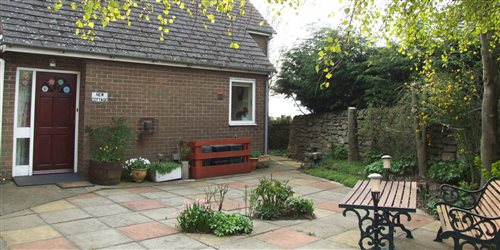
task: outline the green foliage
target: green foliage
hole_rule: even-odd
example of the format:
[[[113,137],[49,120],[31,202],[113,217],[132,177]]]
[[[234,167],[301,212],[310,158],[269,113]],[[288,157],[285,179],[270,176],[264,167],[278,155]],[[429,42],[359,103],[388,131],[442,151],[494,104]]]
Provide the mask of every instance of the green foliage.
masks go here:
[[[312,216],[314,211],[312,207],[313,202],[311,201],[301,199],[297,200],[293,199],[294,192],[287,182],[273,179],[262,178],[259,182],[259,185],[252,190],[250,196],[250,207],[256,217],[266,220],[275,220],[284,217],[305,217]]]
[[[286,150],[288,146],[289,139],[290,127],[293,119],[289,116],[283,116],[276,118],[270,117],[268,129],[269,129],[269,150]]]
[[[124,162],[123,168],[128,170],[135,169],[148,169],[150,166],[151,165],[149,160],[141,157],[136,157],[138,158],[132,158]]]
[[[211,222],[214,212],[206,201],[202,200],[198,200],[191,204],[185,204],[184,207],[179,214],[177,218],[177,222],[181,229],[185,232],[208,233],[212,232],[211,226]]]
[[[351,106],[362,108],[369,104],[378,106],[392,105],[395,101],[404,82],[408,80],[410,75],[410,64],[408,59],[401,55],[393,48],[368,48],[363,39],[356,37],[348,39],[345,35],[337,31],[324,28],[315,33],[313,38],[305,41],[301,44],[285,53],[282,62],[282,70],[278,76],[278,80],[273,88],[275,92],[283,94],[288,98],[293,98],[300,101],[302,105],[311,111],[316,112],[341,111]],[[322,64],[315,69],[318,59],[318,52],[328,44],[331,40],[342,48],[342,52],[338,51],[333,53],[330,60],[334,61],[334,66]],[[317,84],[329,82],[321,88]],[[327,73],[328,67],[335,70]]]
[[[464,190],[472,191],[473,190],[477,190],[478,188],[478,184],[476,183],[464,181],[460,181],[458,184],[458,187]]]
[[[269,155],[275,156],[279,156],[286,157],[288,156],[288,152],[287,149],[270,149],[269,151]]]
[[[287,206],[289,209],[287,212],[291,215],[289,216],[302,215],[308,217],[314,217],[314,202],[311,200],[304,199],[302,198],[292,197],[287,200]]]
[[[413,174],[415,169],[416,169],[416,161],[415,157],[411,156],[406,156],[408,157],[403,157],[399,159],[396,159],[391,162],[391,169],[388,171],[392,174],[398,175],[401,176],[405,176]],[[370,164],[365,167],[365,171],[367,174],[376,173],[382,174],[384,173],[382,160],[378,160]]]
[[[255,150],[251,152],[250,157],[255,158],[259,158],[257,157],[261,156],[261,152],[257,150]]]
[[[253,224],[251,220],[247,217],[239,214],[230,214],[222,212],[216,212],[212,218],[210,223],[210,227],[214,234],[220,237],[225,236],[239,234],[243,233],[248,234],[252,232],[253,228]]]
[[[353,187],[358,180],[362,180],[366,177],[363,165],[358,162],[351,162],[334,160],[332,157],[325,157],[320,163],[321,167],[305,169],[304,172],[307,174],[323,178],[341,183],[349,187]]]
[[[86,128],[86,132],[90,135],[92,149],[90,159],[97,161],[108,162],[119,161],[122,159],[124,151],[129,148],[131,144],[135,141],[135,134],[133,130],[126,122],[125,118],[121,118],[117,119],[113,119],[110,125],[95,128],[88,126]]]
[[[380,161],[382,156],[384,155],[383,151],[380,150],[376,148],[371,148],[364,154],[363,159],[363,163],[368,164],[373,163],[377,161]]]
[[[485,179],[487,180],[491,178],[492,177],[500,177],[500,161],[495,161],[491,166],[491,172],[488,172],[485,168],[481,167],[481,173],[484,178]],[[480,162],[480,166],[482,166],[482,162]],[[479,159],[480,161],[480,158]]]
[[[346,146],[342,144],[338,144],[335,140],[331,140],[333,141],[330,141],[330,153],[333,159],[336,160],[345,160],[348,158],[348,154]]]
[[[440,162],[433,163],[428,172],[428,176],[433,179],[442,183],[454,184],[461,180],[465,178],[467,169],[463,161],[440,161]]]
[[[183,165],[181,164],[176,162],[170,161],[168,162],[155,162],[151,164],[150,169],[151,171],[155,171],[160,174],[166,174],[171,172],[175,169],[179,168]]]

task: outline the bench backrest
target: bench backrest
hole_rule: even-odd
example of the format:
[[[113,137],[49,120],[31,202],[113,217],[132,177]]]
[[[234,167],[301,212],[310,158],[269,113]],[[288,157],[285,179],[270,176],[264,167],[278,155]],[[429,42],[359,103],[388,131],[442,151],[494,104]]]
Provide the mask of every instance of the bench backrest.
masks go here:
[[[481,195],[479,199],[475,208],[474,209],[477,213],[486,217],[493,218],[500,217],[500,179],[496,178],[489,181],[484,188],[484,192]]]

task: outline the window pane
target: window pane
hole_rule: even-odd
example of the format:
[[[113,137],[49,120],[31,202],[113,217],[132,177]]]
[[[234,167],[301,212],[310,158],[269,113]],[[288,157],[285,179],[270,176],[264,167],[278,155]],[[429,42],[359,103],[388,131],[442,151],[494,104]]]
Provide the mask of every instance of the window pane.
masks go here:
[[[30,127],[31,113],[31,92],[33,72],[31,71],[25,71],[20,71],[18,86],[18,100],[17,127]]]
[[[232,96],[231,105],[232,103],[231,112],[231,121],[253,121],[252,113],[253,114],[252,106],[253,102],[252,95],[252,83],[232,83]]]
[[[16,153],[16,164],[17,166],[22,165],[29,165],[29,153],[30,139],[28,138],[18,138],[17,140]]]

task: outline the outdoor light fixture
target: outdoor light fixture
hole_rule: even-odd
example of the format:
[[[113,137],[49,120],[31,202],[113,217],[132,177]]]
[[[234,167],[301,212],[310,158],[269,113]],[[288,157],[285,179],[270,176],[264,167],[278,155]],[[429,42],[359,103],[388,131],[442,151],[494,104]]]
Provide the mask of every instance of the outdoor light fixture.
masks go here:
[[[383,167],[385,179],[385,181],[388,181],[389,173],[389,171],[391,167],[391,161],[392,157],[388,155],[383,155],[381,158],[383,163]]]
[[[50,58],[49,61],[49,67],[56,67],[56,59],[52,58]]]
[[[380,249],[379,232],[381,229],[379,226],[378,204],[380,200],[380,194],[381,192],[380,187],[382,176],[379,174],[374,173],[367,176],[370,180],[371,188],[371,193],[374,206],[374,219],[372,225],[374,236],[373,235],[374,248],[372,249]]]

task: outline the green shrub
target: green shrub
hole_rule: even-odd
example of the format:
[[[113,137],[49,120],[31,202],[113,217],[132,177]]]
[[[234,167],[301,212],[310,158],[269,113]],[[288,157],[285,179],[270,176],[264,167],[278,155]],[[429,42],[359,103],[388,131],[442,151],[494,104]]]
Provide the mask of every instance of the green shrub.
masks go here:
[[[416,161],[414,157],[408,156],[410,157],[403,157],[399,159],[392,161],[391,166],[390,173],[393,174],[402,176],[405,175],[411,175],[414,171],[416,165]],[[365,171],[367,174],[376,173],[383,174],[383,163],[381,159],[370,164],[365,167]]]
[[[346,149],[345,145],[339,144],[335,141],[331,141],[330,144],[330,153],[333,159],[338,160],[346,160],[348,156],[347,147]]]
[[[383,157],[383,153],[381,150],[374,148],[370,148],[365,154],[363,157],[363,162],[366,164],[374,163],[375,162],[381,160],[382,155]]]
[[[259,158],[257,157],[261,156],[261,152],[257,150],[253,151],[252,151],[250,155],[252,158]]]
[[[430,168],[428,172],[428,176],[433,179],[442,183],[454,184],[461,180],[465,179],[467,169],[463,161],[440,161],[442,162],[437,162],[433,164]]]
[[[179,215],[177,219],[178,224],[182,230],[182,231],[187,232],[210,233],[211,231],[210,223],[211,223],[214,212],[211,208],[209,204],[204,200],[198,200],[191,204],[185,204]]]
[[[220,237],[230,235],[238,234],[243,233],[248,234],[252,232],[253,228],[253,224],[251,220],[247,217],[239,214],[229,214],[222,212],[216,212],[211,220],[210,227],[214,234]]]
[[[292,201],[294,193],[291,187],[286,181],[281,181],[273,179],[261,178],[258,186],[251,191],[250,198],[250,207],[255,217],[266,220],[275,220],[284,217],[304,217],[309,216],[315,211],[309,209],[309,203],[312,204],[312,201],[301,200],[297,201]]]
[[[169,173],[175,169],[180,168],[182,165],[179,163],[171,161],[167,162],[155,162],[151,164],[150,169],[151,171],[155,171],[162,175],[165,174]]]
[[[294,216],[298,215],[310,217],[314,217],[314,201],[301,198],[293,197],[287,200],[290,216]]]

